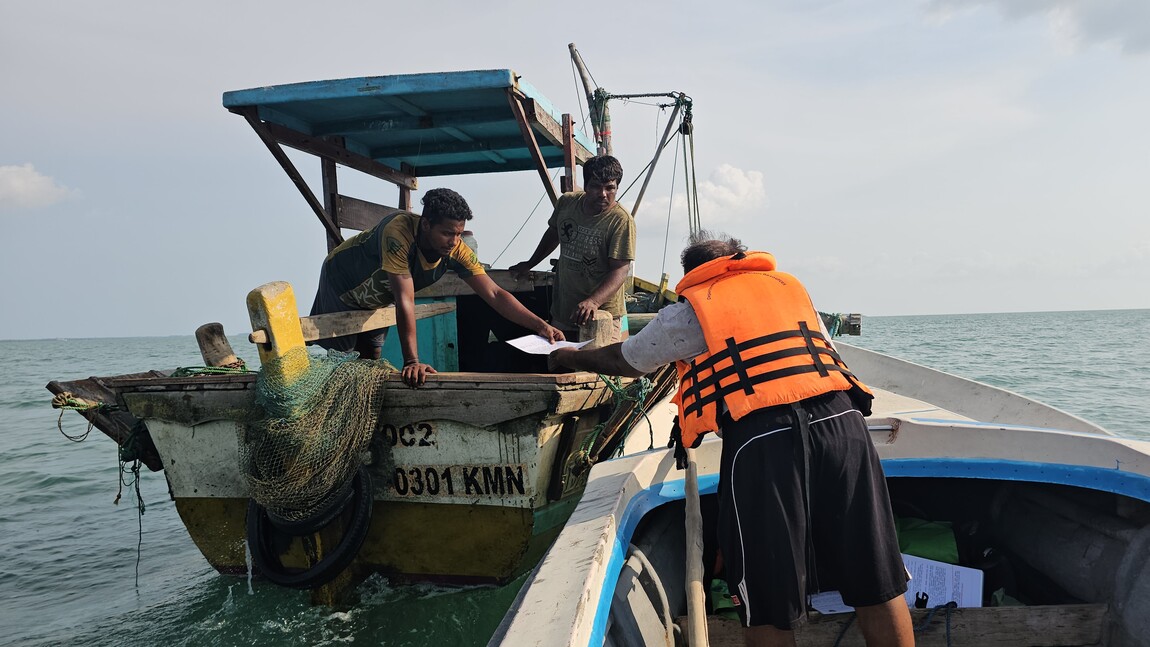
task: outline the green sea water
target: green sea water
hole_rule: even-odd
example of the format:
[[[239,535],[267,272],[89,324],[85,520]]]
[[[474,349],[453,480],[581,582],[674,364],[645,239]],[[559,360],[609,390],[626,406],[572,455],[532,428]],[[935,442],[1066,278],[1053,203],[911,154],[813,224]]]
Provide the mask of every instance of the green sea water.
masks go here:
[[[6,372],[0,384],[0,534],[9,550],[0,567],[0,645],[484,645],[520,586],[461,588],[394,585],[376,576],[360,587],[361,604],[345,612],[308,606],[307,594],[256,581],[220,576],[207,564],[187,535],[169,498],[163,474],[144,471],[139,482],[145,513],[139,516],[134,488],[126,486],[117,505],[120,477],[114,444],[96,430],[83,442],[69,442],[57,428],[58,412],[51,409],[47,381],[199,365],[201,360],[193,337],[0,341]],[[863,334],[846,341],[1021,393],[1097,423],[1117,434],[1150,440],[1150,310],[863,318]],[[81,416],[67,411],[60,424],[68,435],[83,435],[86,426]],[[249,361],[246,340],[234,339],[233,346]]]

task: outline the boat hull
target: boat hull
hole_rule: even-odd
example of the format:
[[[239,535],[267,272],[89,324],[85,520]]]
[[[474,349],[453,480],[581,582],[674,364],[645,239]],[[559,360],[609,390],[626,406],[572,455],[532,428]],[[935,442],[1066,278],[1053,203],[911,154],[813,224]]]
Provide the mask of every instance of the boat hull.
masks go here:
[[[1115,437],[1094,426],[1020,396],[886,357],[864,357],[858,348],[849,364],[867,367],[867,380],[877,393],[868,426],[886,474],[896,515],[948,523],[954,530],[962,565],[983,570],[983,600],[1005,592],[1028,606],[990,606],[949,609],[912,609],[919,644],[1041,645],[1130,647],[1146,644],[1150,622],[1150,442]],[[541,645],[663,644],[686,614],[684,471],[677,471],[669,451],[631,455],[596,465],[578,507],[509,610],[490,645]],[[798,645],[864,644],[850,615],[813,615],[797,634]],[[708,437],[695,452],[705,527],[714,527],[706,512],[717,496],[721,439]],[[737,622],[708,616],[712,644],[739,644],[742,631]],[[964,394],[978,399],[972,408],[945,409],[936,402],[916,399],[914,393]],[[1072,429],[1042,426],[1060,420]],[[974,419],[978,415],[994,415],[995,421]],[[898,386],[899,393],[875,385]]]
[[[586,482],[587,471],[577,451],[614,411],[612,392],[594,375],[508,375],[450,374],[421,389],[409,389],[393,378],[386,386],[382,416],[364,459],[372,485],[372,517],[366,539],[355,560],[356,571],[385,573],[401,579],[463,583],[507,581],[532,566],[563,526]],[[225,575],[249,572],[247,545],[248,486],[240,467],[240,440],[246,422],[262,414],[254,402],[254,381],[250,375],[201,378],[157,378],[126,380],[115,385],[128,409],[143,421],[162,461],[172,497],[191,538],[212,566]],[[310,558],[307,539],[294,539],[278,555],[285,569],[305,568]]]

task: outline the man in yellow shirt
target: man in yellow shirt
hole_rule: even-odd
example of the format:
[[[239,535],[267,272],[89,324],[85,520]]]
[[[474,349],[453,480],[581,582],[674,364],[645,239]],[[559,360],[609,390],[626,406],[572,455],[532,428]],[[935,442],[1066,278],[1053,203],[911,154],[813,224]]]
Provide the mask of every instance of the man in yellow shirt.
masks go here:
[[[412,387],[424,385],[427,375],[437,371],[418,359],[414,306],[415,293],[439,280],[449,270],[456,272],[478,295],[502,316],[552,341],[564,340],[563,333],[532,313],[512,295],[501,288],[487,276],[475,253],[460,239],[467,223],[473,216],[466,200],[452,189],[438,188],[427,192],[422,201],[423,215],[401,211],[384,218],[379,224],[345,241],[329,253],[322,266],[317,294],[310,314],[373,309],[395,304],[403,363],[402,373],[405,383]],[[387,329],[322,340],[315,343],[325,348],[346,351],[356,350],[366,359],[378,359],[388,330]]]

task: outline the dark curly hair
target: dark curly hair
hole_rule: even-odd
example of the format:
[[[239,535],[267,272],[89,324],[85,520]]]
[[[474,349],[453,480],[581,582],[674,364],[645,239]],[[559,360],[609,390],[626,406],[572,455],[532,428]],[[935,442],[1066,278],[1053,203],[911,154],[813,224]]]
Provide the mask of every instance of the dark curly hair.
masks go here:
[[[447,219],[459,221],[465,221],[473,218],[472,211],[464,198],[456,192],[447,188],[437,188],[428,191],[420,201],[424,208],[421,215],[429,224],[433,226]]]
[[[747,247],[740,240],[721,233],[713,233],[705,230],[701,230],[691,235],[687,246],[681,254],[681,260],[684,272],[689,272],[699,266],[712,260],[726,256],[733,256],[747,251]]]
[[[621,181],[623,173],[621,164],[615,157],[606,155],[589,158],[583,165],[583,176],[585,185],[596,183],[601,185],[613,181],[617,183]]]

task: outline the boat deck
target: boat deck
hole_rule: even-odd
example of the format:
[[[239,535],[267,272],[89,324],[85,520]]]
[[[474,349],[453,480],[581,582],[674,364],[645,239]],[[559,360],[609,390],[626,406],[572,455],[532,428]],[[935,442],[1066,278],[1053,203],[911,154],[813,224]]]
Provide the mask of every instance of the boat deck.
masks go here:
[[[973,421],[973,419],[948,410],[927,402],[875,387],[870,387],[876,396],[872,404],[872,420],[880,418],[894,418],[927,417],[938,420]]]

